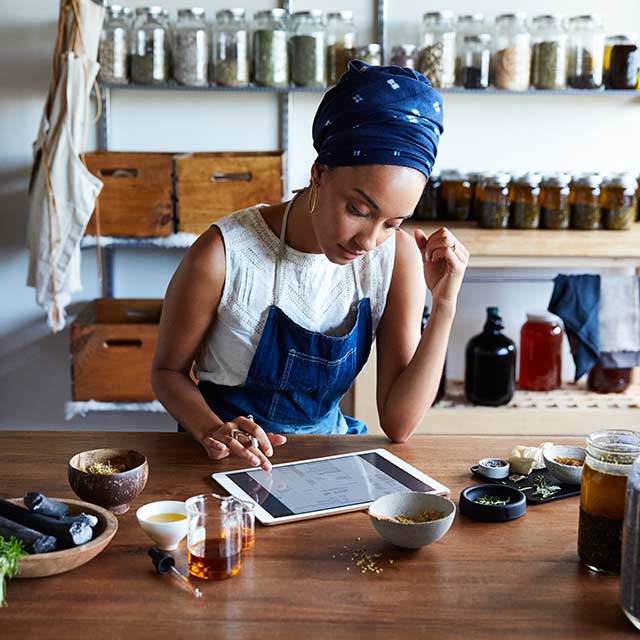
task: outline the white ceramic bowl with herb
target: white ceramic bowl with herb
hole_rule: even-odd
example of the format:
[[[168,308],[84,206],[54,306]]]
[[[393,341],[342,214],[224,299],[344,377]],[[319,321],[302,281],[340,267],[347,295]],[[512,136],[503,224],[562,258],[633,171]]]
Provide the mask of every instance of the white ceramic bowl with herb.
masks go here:
[[[456,512],[456,506],[452,501],[441,496],[417,492],[398,492],[381,497],[370,505],[368,512],[374,527],[383,539],[397,546],[414,549],[429,545],[443,537],[449,529],[454,520]]]
[[[543,450],[543,455],[546,466],[553,476],[563,483],[576,484],[581,484],[583,467],[586,456],[586,449],[582,447],[563,445],[546,446]],[[560,462],[563,460],[579,460],[582,464],[578,466],[574,464],[567,464]]]

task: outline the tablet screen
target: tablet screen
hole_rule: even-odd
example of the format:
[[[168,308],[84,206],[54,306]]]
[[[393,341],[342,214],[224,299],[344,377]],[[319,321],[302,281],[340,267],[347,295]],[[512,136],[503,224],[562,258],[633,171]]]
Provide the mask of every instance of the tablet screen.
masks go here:
[[[269,474],[259,469],[225,474],[274,518],[309,513],[326,509],[331,509],[369,503],[386,494],[408,490],[426,492],[434,491],[433,487],[418,479],[375,452],[366,452],[355,455],[274,466]]]

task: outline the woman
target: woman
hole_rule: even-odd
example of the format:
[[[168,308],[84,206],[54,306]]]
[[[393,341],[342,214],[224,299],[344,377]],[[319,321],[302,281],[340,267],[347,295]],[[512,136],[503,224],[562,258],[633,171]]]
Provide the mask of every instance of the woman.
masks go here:
[[[402,221],[412,215],[433,166],[442,129],[442,100],[422,75],[401,67],[377,67],[353,60],[337,86],[326,93],[313,122],[313,138],[318,157],[312,168],[310,185],[285,204],[253,207],[224,218],[202,234],[187,253],[169,285],[164,304],[152,374],[153,389],[167,410],[200,442],[213,460],[234,455],[268,472],[274,447],[284,444],[287,433],[366,433],[365,425],[342,414],[337,404],[367,360],[373,339],[377,338],[377,403],[382,430],[395,442],[406,441],[432,404],[439,383],[460,286],[468,260],[468,251],[443,227],[428,237],[417,229],[413,238],[399,229]],[[433,297],[429,325],[421,336],[420,325],[427,285]],[[255,437],[257,447],[236,440],[238,430]],[[190,378],[191,365],[200,384],[194,385]]]

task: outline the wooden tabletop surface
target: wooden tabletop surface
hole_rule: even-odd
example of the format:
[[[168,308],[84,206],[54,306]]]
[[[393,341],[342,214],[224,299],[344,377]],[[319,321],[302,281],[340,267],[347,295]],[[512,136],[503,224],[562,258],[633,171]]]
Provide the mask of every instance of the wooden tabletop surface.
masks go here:
[[[271,527],[258,526],[256,548],[245,557],[240,575],[224,581],[207,582],[191,578],[206,594],[199,602],[173,584],[172,578],[157,576],[146,553],[151,543],[136,522],[135,511],[142,504],[161,499],[182,499],[214,488],[210,473],[242,467],[233,458],[214,464],[185,433],[105,433],[0,431],[0,497],[17,497],[35,489],[53,497],[74,497],[67,482],[66,462],[75,452],[104,446],[133,448],[147,455],[150,467],[149,482],[128,513],[119,517],[120,529],[104,552],[89,563],[69,573],[38,579],[13,579],[8,586],[8,607],[0,609],[0,638],[265,638],[458,638],[558,638],[567,639],[635,637],[635,633],[618,604],[619,578],[589,573],[577,559],[578,497],[530,507],[525,517],[503,524],[476,523],[458,514],[448,534],[434,545],[412,552],[385,544],[374,530],[365,511]],[[451,496],[457,504],[461,489],[473,483],[468,468],[483,456],[506,456],[514,444],[538,444],[540,439],[437,436],[418,435],[400,446],[375,436],[297,436],[275,452],[274,463],[381,447],[387,449],[451,488]],[[362,573],[352,562],[351,553],[362,546],[369,554],[380,553],[381,573]]]

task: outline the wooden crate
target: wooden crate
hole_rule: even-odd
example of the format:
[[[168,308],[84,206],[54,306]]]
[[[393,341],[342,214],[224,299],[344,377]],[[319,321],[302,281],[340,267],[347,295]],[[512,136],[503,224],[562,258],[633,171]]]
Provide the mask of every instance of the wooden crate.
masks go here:
[[[166,236],[174,232],[175,228],[173,198],[173,154],[160,153],[95,152],[86,154],[86,158],[88,169],[103,181],[104,186],[98,200],[101,235],[121,237],[143,237]],[[97,235],[95,211],[86,230],[86,235]]]
[[[211,223],[228,214],[258,203],[276,203],[282,201],[283,189],[282,177],[284,170],[285,156],[284,152],[259,152],[247,153],[226,152],[222,153],[196,153],[178,156],[175,160],[177,219],[179,231],[199,234],[208,228]]]
[[[156,299],[117,299],[101,298],[93,301],[78,315],[71,328],[72,398],[77,401],[95,400],[109,402],[146,402],[156,399],[150,381],[151,364],[157,343],[162,300]]]

